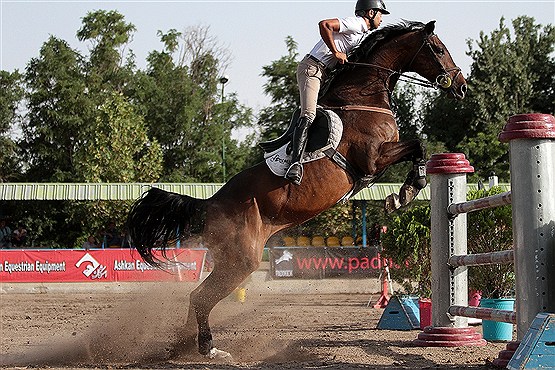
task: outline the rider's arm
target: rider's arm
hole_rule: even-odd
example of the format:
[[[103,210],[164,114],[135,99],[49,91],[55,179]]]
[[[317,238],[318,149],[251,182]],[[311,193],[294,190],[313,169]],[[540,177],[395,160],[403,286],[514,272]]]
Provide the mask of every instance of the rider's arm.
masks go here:
[[[348,60],[346,54],[341,52],[337,50],[333,37],[333,32],[340,32],[340,23],[338,19],[327,19],[319,22],[319,26],[320,34],[323,40],[330,50],[335,58],[342,64]]]

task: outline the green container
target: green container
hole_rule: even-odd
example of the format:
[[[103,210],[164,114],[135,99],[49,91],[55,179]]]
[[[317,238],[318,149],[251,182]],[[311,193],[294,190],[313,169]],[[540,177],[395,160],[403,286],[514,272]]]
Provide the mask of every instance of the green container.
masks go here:
[[[513,336],[513,324],[511,323],[499,322],[486,320],[482,320],[482,324],[483,338],[488,341],[511,341]],[[496,309],[500,310],[513,311],[515,300],[514,298],[508,298],[490,299],[482,298],[480,301],[480,307]]]

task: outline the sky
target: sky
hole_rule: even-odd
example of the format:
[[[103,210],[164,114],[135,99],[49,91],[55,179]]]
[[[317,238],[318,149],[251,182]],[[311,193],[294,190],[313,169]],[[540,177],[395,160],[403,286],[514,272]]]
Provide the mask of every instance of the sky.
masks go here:
[[[89,12],[96,10],[116,10],[125,16],[126,21],[135,25],[136,31],[129,47],[135,54],[138,68],[145,68],[148,52],[163,49],[156,31],[173,29],[184,31],[187,27],[196,26],[209,27],[210,35],[214,36],[220,45],[230,50],[231,62],[225,73],[230,80],[225,86],[225,93],[236,93],[240,102],[256,110],[269,105],[270,99],[263,92],[263,86],[266,81],[261,75],[263,67],[287,54],[285,38],[290,35],[298,44],[299,57],[305,55],[319,39],[317,23],[323,19],[349,16],[353,14],[356,1],[332,0],[304,0],[298,1],[272,0],[248,1],[216,1],[150,0],[138,1],[0,0],[0,69],[10,71],[17,69],[23,71],[31,58],[38,56],[41,45],[52,35],[67,41],[72,47],[86,54],[90,45],[77,41],[76,34],[82,25],[82,18]],[[478,40],[482,30],[486,35],[498,28],[501,17],[506,18],[506,24],[518,16],[529,15],[542,25],[555,24],[555,0],[464,0],[384,0],[391,15],[384,16],[382,25],[396,23],[403,19],[425,22],[436,19],[436,33],[448,48],[456,64],[461,67],[465,75],[469,74],[472,60],[465,54],[468,50],[467,40]]]

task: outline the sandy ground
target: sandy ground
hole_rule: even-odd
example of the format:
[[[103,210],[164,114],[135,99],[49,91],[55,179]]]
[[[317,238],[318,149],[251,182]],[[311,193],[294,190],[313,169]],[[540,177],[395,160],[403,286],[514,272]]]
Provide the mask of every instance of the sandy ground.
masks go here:
[[[168,349],[176,341],[175,332],[184,323],[188,304],[187,292],[192,286],[182,283],[146,284],[133,292],[96,291],[92,292],[0,293],[0,363],[4,368],[145,369],[409,369],[491,369],[490,363],[506,345],[502,343],[489,343],[484,347],[436,348],[415,347],[412,343],[420,330],[406,331],[377,330],[376,326],[383,310],[366,307],[370,298],[374,303],[377,298],[366,294],[288,294],[248,291],[246,301],[241,303],[228,296],[212,312],[211,321],[215,344],[220,349],[231,352],[234,360],[224,363],[215,363],[190,351],[172,359],[168,358]]]

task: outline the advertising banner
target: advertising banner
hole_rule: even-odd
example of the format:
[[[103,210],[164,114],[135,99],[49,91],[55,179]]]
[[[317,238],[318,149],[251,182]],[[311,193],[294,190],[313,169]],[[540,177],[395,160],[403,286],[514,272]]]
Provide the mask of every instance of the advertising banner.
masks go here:
[[[198,281],[203,267],[206,251],[205,249],[172,249],[167,251],[167,255],[173,262],[164,270],[152,267],[144,262],[137,251],[129,249],[101,249],[97,250],[0,250],[0,282],[91,282],[100,281],[104,282],[131,281]]]
[[[351,277],[355,278],[360,277],[378,277],[384,262],[378,252],[376,247],[368,247],[364,248],[352,247],[334,248],[312,247],[280,247],[270,249],[270,263],[272,276],[275,278],[295,278],[300,279],[331,278],[336,277],[347,278]],[[390,262],[388,266],[393,266]]]

